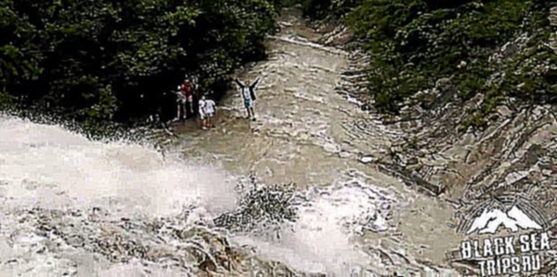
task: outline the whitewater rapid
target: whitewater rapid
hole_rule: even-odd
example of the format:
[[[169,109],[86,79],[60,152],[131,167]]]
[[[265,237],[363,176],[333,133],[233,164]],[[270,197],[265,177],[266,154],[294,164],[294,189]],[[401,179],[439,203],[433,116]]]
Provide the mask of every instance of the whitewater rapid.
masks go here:
[[[209,226],[212,218],[222,213],[234,210],[239,196],[234,189],[237,178],[214,164],[193,164],[179,158],[179,154],[162,156],[152,148],[125,142],[95,142],[55,125],[40,125],[19,119],[0,117],[0,197],[1,202],[0,275],[21,274],[25,276],[55,276],[71,265],[76,276],[105,276],[111,272],[117,276],[133,276],[141,265],[101,263],[83,248],[76,247],[58,248],[50,246],[54,237],[31,235],[35,230],[21,219],[23,213],[34,209],[55,210],[79,210],[89,214],[95,207],[108,214],[106,222],[118,218],[134,218],[142,220],[164,217],[178,217],[186,207],[194,207],[196,217],[190,217],[188,224],[194,224],[192,220],[203,221]],[[358,266],[374,262],[372,257],[363,253],[353,241],[354,236],[365,228],[376,231],[383,231],[389,228],[386,220],[391,209],[401,205],[394,192],[367,185],[370,177],[354,171],[343,173],[346,178],[325,187],[312,187],[299,193],[307,200],[300,208],[299,219],[291,230],[284,230],[280,240],[267,240],[247,234],[230,235],[234,244],[251,244],[260,256],[281,261],[298,270],[309,272],[328,272],[337,276],[346,276]],[[42,245],[47,250],[35,251]]]
[[[110,206],[123,214],[140,213],[155,216],[164,216],[178,212],[186,205],[201,203],[215,203],[211,207],[215,213],[232,208],[235,202],[230,178],[217,169],[206,166],[193,165],[170,158],[164,160],[157,151],[146,147],[123,142],[102,143],[90,141],[80,135],[69,132],[58,126],[52,125],[40,125],[16,119],[3,118],[0,122],[0,161],[2,165],[0,172],[3,181],[8,183],[3,188],[4,207],[26,207],[38,205],[47,208],[61,208],[72,206],[87,209],[97,206]]]
[[[70,132],[59,126],[34,124],[20,119],[0,117],[0,193],[2,217],[0,221],[2,234],[1,243],[6,249],[2,253],[2,275],[21,274],[46,276],[50,273],[55,275],[60,266],[48,260],[56,255],[34,253],[37,247],[48,244],[49,238],[32,236],[34,227],[26,224],[25,220],[13,220],[23,216],[21,212],[35,209],[52,210],[77,210],[87,213],[96,208],[110,215],[106,220],[137,217],[155,218],[180,214],[186,206],[203,207],[205,212],[216,214],[233,209],[236,201],[230,176],[208,165],[192,165],[171,157],[164,159],[155,149],[124,142],[103,143],[88,140],[83,136]],[[90,261],[73,261],[87,270],[76,269],[80,276],[95,276],[104,274],[102,268],[95,268],[96,261],[92,257]],[[11,261],[17,260],[16,267]],[[44,263],[52,265],[50,269]]]

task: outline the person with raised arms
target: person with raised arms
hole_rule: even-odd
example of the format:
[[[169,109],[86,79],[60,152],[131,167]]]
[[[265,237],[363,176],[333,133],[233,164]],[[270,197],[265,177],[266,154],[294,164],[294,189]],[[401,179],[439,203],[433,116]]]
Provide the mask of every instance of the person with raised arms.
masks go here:
[[[246,108],[247,116],[246,118],[248,119],[252,118],[253,121],[256,121],[256,119],[254,111],[254,101],[255,101],[257,97],[256,96],[255,91],[260,81],[259,77],[254,80],[249,86],[247,86],[241,81],[237,78],[235,76],[234,81],[240,88],[241,96],[243,98],[244,102],[244,107]]]

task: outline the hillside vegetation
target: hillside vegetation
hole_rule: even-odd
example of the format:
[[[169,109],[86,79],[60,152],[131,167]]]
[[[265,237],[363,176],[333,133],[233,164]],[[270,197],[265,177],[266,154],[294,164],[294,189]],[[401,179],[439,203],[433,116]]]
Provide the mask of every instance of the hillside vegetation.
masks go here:
[[[487,123],[485,119],[499,101],[507,97],[515,97],[526,103],[557,103],[557,58],[556,49],[548,44],[557,31],[556,27],[549,24],[550,7],[557,5],[543,0],[442,1],[424,0],[363,0],[327,1],[305,0],[302,7],[307,15],[315,19],[329,19],[338,20],[350,27],[371,57],[368,74],[370,83],[369,87],[379,111],[397,114],[405,102],[419,103],[423,108],[431,108],[439,104],[439,99],[446,101],[467,100],[480,94],[485,98],[482,105],[472,111],[464,125],[483,126]],[[445,89],[432,89],[441,87]]]
[[[36,110],[91,123],[98,122],[130,122],[139,120],[153,114],[166,115],[174,112],[174,97],[168,93],[180,83],[185,73],[198,75],[204,88],[211,88],[221,93],[228,74],[246,62],[265,58],[264,36],[277,30],[275,19],[279,2],[261,0],[215,1],[141,0],[118,1],[104,0],[0,0],[0,103],[3,109]]]

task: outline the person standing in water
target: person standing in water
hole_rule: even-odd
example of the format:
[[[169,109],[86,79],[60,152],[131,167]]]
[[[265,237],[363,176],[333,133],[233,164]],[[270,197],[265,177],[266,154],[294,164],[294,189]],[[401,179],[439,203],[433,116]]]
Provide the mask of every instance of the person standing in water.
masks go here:
[[[254,102],[256,99],[255,90],[258,85],[260,81],[259,77],[253,81],[249,86],[247,86],[241,81],[237,79],[239,78],[234,78],[235,83],[240,87],[241,91],[241,95],[244,101],[244,107],[246,108],[247,114],[247,119],[252,118],[253,121],[256,121],[256,119],[254,111]]]
[[[206,129],[206,116],[205,112],[206,102],[205,97],[206,96],[202,95],[198,103],[198,109],[200,124],[200,128],[205,130]]]
[[[193,107],[193,92],[194,86],[193,82],[189,77],[187,74],[184,81],[181,86],[181,94],[185,96],[187,107],[191,115],[193,116],[194,112]],[[184,116],[185,118],[185,114],[184,112]]]
[[[183,90],[181,90],[182,86],[178,86],[176,93],[177,95],[177,101],[176,99],[177,105],[177,114],[175,119],[173,120],[174,122],[179,121],[186,117],[185,115],[186,113],[186,107],[185,109],[187,98],[183,92]]]
[[[205,102],[205,107],[204,111],[206,118],[206,126],[210,128],[215,128],[215,126],[213,123],[212,119],[216,111],[216,103],[211,99],[206,99],[206,98],[203,94],[202,98]]]

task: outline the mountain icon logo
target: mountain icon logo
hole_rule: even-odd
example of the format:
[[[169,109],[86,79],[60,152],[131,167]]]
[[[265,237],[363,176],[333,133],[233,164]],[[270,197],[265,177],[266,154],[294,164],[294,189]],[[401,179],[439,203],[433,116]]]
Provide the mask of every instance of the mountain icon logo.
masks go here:
[[[482,202],[476,205],[467,211],[466,215],[461,222],[458,228],[459,232],[466,235],[470,235],[474,233],[481,234],[496,234],[500,229],[505,229],[511,232],[517,232],[523,230],[545,230],[549,224],[544,215],[539,208],[532,204],[524,198],[519,198],[515,196],[505,196],[507,197],[493,198]]]
[[[534,229],[539,230],[543,229],[540,225],[530,218],[521,210],[514,205],[507,213],[499,209],[485,209],[481,215],[474,220],[471,227],[466,233],[467,236],[475,232],[479,234],[495,234],[501,226],[510,231],[515,232],[522,230]]]

